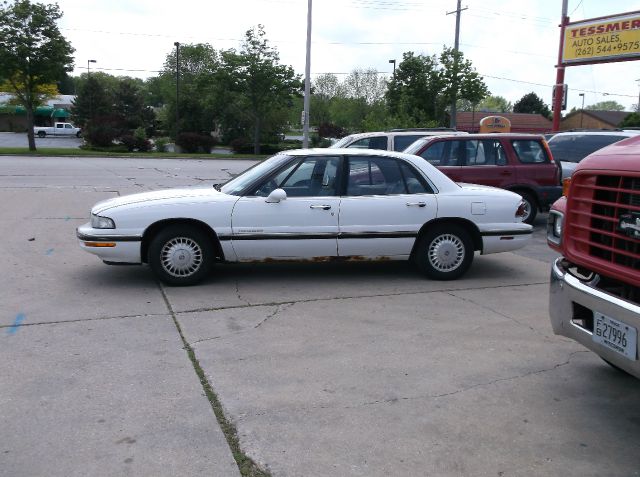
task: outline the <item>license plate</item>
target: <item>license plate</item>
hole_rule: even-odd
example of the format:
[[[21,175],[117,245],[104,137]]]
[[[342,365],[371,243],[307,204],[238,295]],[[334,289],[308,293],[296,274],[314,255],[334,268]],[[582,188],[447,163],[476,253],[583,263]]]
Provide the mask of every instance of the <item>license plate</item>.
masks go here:
[[[594,312],[594,324],[593,341],[598,343],[622,355],[631,360],[637,360],[637,332],[636,328],[595,311]]]

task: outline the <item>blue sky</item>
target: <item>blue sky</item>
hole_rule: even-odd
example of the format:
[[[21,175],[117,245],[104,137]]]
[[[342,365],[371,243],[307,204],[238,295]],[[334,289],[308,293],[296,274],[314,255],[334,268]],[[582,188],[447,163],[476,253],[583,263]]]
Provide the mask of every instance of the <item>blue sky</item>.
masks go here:
[[[239,48],[245,31],[258,24],[264,24],[269,42],[279,50],[282,63],[290,65],[299,73],[304,73],[306,30],[307,0],[186,0],[168,3],[146,0],[57,0],[64,12],[60,27],[76,49],[76,75],[85,72],[88,58],[97,60],[90,69],[102,69],[106,72],[145,78],[157,74],[175,41],[186,43],[207,42],[217,49]],[[335,73],[340,77],[356,68],[373,69],[388,75],[392,69],[389,59],[401,60],[403,52],[438,54],[444,45],[453,46],[456,16],[446,14],[456,9],[456,0],[314,0],[313,7],[311,69],[313,77],[321,73]],[[491,92],[514,102],[532,90],[550,104],[558,49],[561,0],[515,0],[491,3],[484,0],[463,0],[460,48],[484,77]],[[569,86],[569,106],[581,107],[581,92],[585,94],[585,105],[613,98],[628,109],[638,102],[640,79],[640,61],[626,62],[567,68],[565,81]],[[570,21],[640,10],[640,1],[569,0]]]

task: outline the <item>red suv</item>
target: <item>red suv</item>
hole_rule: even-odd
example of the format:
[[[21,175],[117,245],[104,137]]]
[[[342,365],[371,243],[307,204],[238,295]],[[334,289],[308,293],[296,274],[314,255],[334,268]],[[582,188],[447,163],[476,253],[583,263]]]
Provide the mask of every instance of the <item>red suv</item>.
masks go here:
[[[540,135],[507,133],[503,134],[471,134],[463,136],[432,136],[419,139],[403,152],[420,156],[438,168],[456,182],[474,183],[508,189],[521,195],[526,204],[525,222],[532,224],[539,210],[548,210],[551,204],[561,196],[560,169],[554,161],[545,139]]]

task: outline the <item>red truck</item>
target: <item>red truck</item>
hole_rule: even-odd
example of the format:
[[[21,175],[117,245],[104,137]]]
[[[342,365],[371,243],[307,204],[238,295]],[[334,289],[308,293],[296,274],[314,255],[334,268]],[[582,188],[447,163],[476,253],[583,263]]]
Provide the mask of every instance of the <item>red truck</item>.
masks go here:
[[[552,205],[547,226],[547,239],[549,246],[563,255],[552,264],[550,288],[549,312],[554,333],[574,339],[596,353],[607,363],[640,379],[640,363],[638,359],[638,330],[640,326],[640,135],[619,142],[595,152],[580,162],[565,188],[566,195]]]

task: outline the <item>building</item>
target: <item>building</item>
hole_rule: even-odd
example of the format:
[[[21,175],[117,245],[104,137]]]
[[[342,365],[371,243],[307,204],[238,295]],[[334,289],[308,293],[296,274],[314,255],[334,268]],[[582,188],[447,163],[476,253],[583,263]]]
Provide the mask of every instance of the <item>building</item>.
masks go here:
[[[540,114],[513,113],[487,112],[474,111],[476,112],[461,112],[457,113],[457,130],[473,133],[477,133],[479,129],[479,124],[482,119],[488,116],[501,116],[507,118],[511,123],[511,132],[520,133],[527,133],[544,134],[552,131],[552,121]]]
[[[68,122],[70,115],[70,110],[75,96],[71,95],[59,95],[47,101],[44,105],[36,107],[34,121],[36,126],[52,126],[54,122]],[[12,95],[5,93],[0,93],[0,131],[7,132],[24,132],[27,128],[26,109],[22,106],[18,106],[9,104],[13,97]]]
[[[581,129],[614,129],[618,128],[620,124],[631,112],[617,111],[583,110],[579,110],[570,113],[561,120],[560,130]]]

